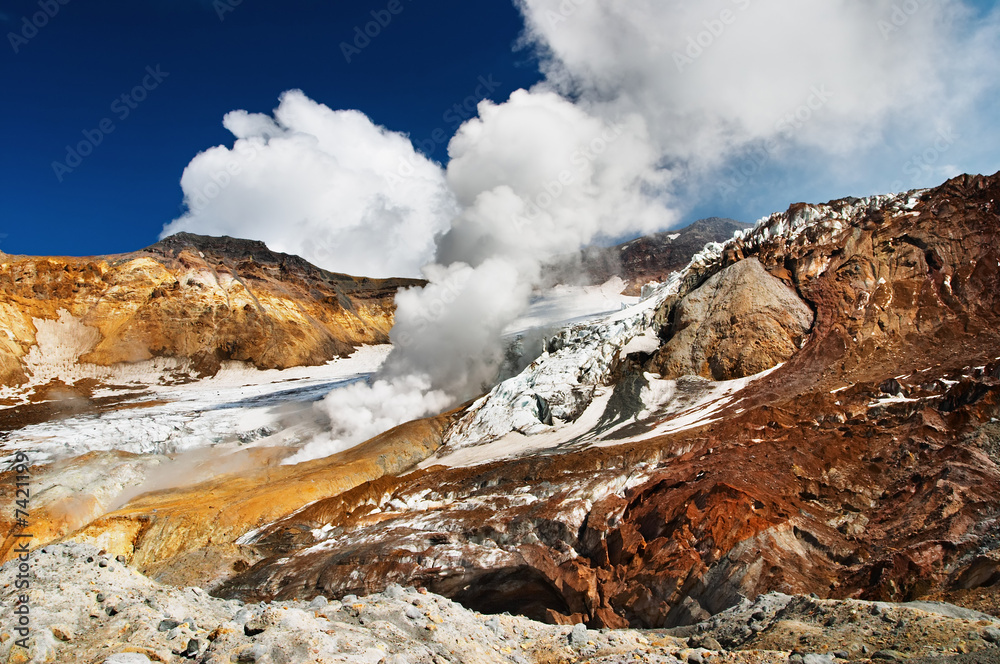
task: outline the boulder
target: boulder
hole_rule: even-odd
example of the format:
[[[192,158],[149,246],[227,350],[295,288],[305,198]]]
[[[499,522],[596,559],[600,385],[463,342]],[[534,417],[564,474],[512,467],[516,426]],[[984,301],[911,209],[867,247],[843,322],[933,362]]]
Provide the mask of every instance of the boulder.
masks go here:
[[[813,324],[813,312],[787,284],[768,273],[756,258],[748,258],[726,268],[714,275],[698,288],[681,299],[665,302],[658,314],[664,324],[662,335],[667,340],[652,360],[652,369],[667,379],[692,374],[715,380],[729,380],[754,375],[788,360],[797,350]]]

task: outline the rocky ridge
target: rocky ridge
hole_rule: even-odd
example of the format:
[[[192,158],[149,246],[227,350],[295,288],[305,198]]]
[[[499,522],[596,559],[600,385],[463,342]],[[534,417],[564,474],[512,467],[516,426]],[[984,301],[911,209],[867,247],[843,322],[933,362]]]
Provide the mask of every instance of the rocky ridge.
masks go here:
[[[485,616],[423,589],[390,585],[383,592],[361,597],[247,604],[212,597],[196,587],[176,588],[154,583],[97,549],[79,543],[47,546],[33,555],[32,632],[26,649],[8,631],[0,635],[0,651],[9,663],[72,661],[102,664],[196,661],[206,664],[233,662],[343,664],[524,664],[528,663],[621,664],[638,660],[663,664],[715,662],[722,664],[758,664],[797,661],[807,664],[832,664],[839,660],[873,659],[883,661],[961,651],[983,653],[1000,652],[1000,620],[944,604],[902,605],[826,601],[780,595],[764,595],[685,631],[588,630],[584,625],[552,626],[509,615]],[[0,570],[0,608],[10,612],[18,599],[12,583],[17,567],[10,562]],[[860,641],[886,646],[875,651]]]
[[[722,244],[711,245],[639,305],[594,324],[571,327],[548,341],[545,353],[524,372],[419,435],[423,451],[376,473],[297,494],[346,457],[321,464],[257,494],[251,487],[272,480],[267,469],[242,482],[239,475],[216,483],[148,494],[73,535],[175,583],[196,559],[209,567],[216,552],[234,545],[249,553],[228,570],[194,574],[219,596],[247,601],[298,601],[382,592],[391,584],[420,585],[484,613],[515,611],[546,622],[606,629],[632,627],[713,630],[711,617],[746,609],[743,597],[817,594],[816,601],[790,600],[770,618],[763,604],[741,618],[739,642],[720,622],[710,636],[721,646],[753,645],[746,633],[803,642],[821,652],[820,636],[872,608],[858,600],[905,601],[932,595],[963,601],[1000,595],[998,420],[1000,416],[1000,268],[1000,174],[957,178],[934,190],[793,207]],[[748,273],[781,303],[758,328],[776,340],[742,364],[731,362],[754,337],[737,349],[722,350],[718,364],[739,367],[723,376],[671,376],[666,360],[681,345],[715,358],[721,340],[740,327],[740,317],[714,316],[711,335],[678,340],[684,310],[708,288],[719,294]],[[943,636],[938,649],[898,650],[936,628],[921,617],[892,610],[893,628],[869,626],[847,655],[892,658],[984,647],[990,640],[972,629]],[[408,445],[409,432],[387,432],[377,446],[354,451],[356,463]]]
[[[251,541],[266,558],[222,587],[222,595],[265,599],[379,590],[388,581],[418,583],[482,611],[516,610],[547,622],[664,627],[693,623],[766,591],[887,600],[910,600],[930,592],[977,588],[996,593],[1000,481],[995,426],[1000,401],[998,241],[1000,177],[962,177],[933,190],[792,207],[722,245],[711,245],[644,304],[600,323],[564,331],[532,366],[472,405],[445,436],[445,445],[417,473],[368,485],[317,503],[258,532]],[[799,348],[779,366],[740,380],[716,383],[699,378],[666,379],[657,373],[659,354],[671,344],[671,312],[715,275],[750,258],[791,288],[816,315]]]
[[[590,247],[581,251],[579,256],[564,259],[554,270],[564,281],[571,282],[574,274],[584,275],[593,283],[600,284],[615,276],[621,277],[628,284],[625,293],[629,295],[639,295],[643,286],[653,282],[666,282],[672,274],[685,268],[693,255],[701,251],[707,244],[726,242],[737,232],[746,230],[749,225],[732,219],[713,217],[699,220],[682,228],[648,235],[610,247]]]
[[[182,375],[211,375],[227,360],[244,361],[262,369],[321,364],[335,357],[346,355],[359,345],[388,343],[397,289],[422,284],[418,280],[361,278],[326,272],[297,257],[271,252],[263,243],[229,238],[213,238],[182,233],[131,254],[83,258],[37,257],[4,255],[0,261],[0,323],[7,333],[0,337],[0,384],[10,386],[30,382],[38,388],[53,380],[63,382],[114,381],[118,374],[110,369],[150,361],[158,371],[172,371]]]

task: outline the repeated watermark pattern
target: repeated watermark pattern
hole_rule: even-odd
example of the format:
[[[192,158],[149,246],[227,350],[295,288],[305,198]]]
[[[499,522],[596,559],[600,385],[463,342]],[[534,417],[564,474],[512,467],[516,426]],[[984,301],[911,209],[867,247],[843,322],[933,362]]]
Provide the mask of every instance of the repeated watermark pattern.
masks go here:
[[[59,13],[62,7],[68,4],[72,0],[39,0],[38,4],[39,10],[28,16],[23,16],[21,21],[20,28],[17,32],[8,32],[7,38],[15,54],[16,54],[45,28]]]
[[[543,184],[541,191],[528,201],[524,213],[512,215],[513,226],[520,232],[537,222],[543,213],[549,209],[578,179],[589,171],[590,165],[621,137],[626,127],[620,122],[615,122],[583,148],[577,150],[570,157],[568,167]]]
[[[913,155],[902,164],[901,169],[902,174],[908,178],[896,180],[891,184],[890,190],[896,192],[904,190],[917,185],[933,173],[935,168],[939,168],[938,163],[943,155],[952,147],[961,136],[950,127],[938,129],[937,133],[925,149]]]
[[[720,11],[718,15],[704,20],[701,25],[705,28],[696,34],[688,35],[683,50],[675,50],[672,55],[676,67],[681,74],[686,67],[690,66],[718,41],[728,29],[738,21],[739,14],[732,9],[727,8]],[[731,0],[733,5],[741,11],[746,11],[751,5],[751,0]]]
[[[382,34],[385,29],[393,22],[394,18],[403,12],[405,8],[402,0],[390,0],[383,9],[370,11],[371,20],[366,22],[362,25],[355,25],[350,41],[341,41],[339,46],[345,59],[348,64]]]
[[[479,103],[491,96],[503,83],[495,80],[493,74],[477,76],[476,86],[470,95],[446,109],[442,115],[443,124],[430,132],[428,138],[413,140],[413,145],[425,155],[430,156],[439,146],[447,144],[456,130],[467,120],[476,115]],[[401,157],[394,173],[390,173],[387,178],[390,187],[393,191],[406,179],[414,175],[419,158],[417,153],[406,157]]]
[[[233,12],[236,8],[242,4],[243,0],[213,0],[212,6],[221,22],[225,21],[227,14]]]
[[[84,159],[92,154],[117,127],[112,117],[106,117],[97,122],[94,128],[81,130],[83,138],[74,144],[66,145],[66,154],[62,161],[53,161],[51,166],[58,181],[63,182],[66,175],[70,174],[82,164]],[[139,106],[170,74],[162,70],[160,65],[146,67],[145,74],[140,83],[113,100],[109,107],[110,112],[121,122],[126,120]]]
[[[417,339],[425,338],[426,330],[442,319],[451,310],[454,303],[464,290],[472,275],[470,270],[460,270],[451,273],[445,280],[433,282],[423,289],[424,298],[420,301],[422,306],[413,314],[416,323],[411,330],[402,332],[393,338],[393,345],[399,347],[408,347]]]
[[[204,184],[197,190],[186,196],[185,203],[189,212],[197,212],[205,209],[211,201],[218,197],[243,171],[244,164],[251,162],[258,156],[260,148],[264,146],[263,142],[237,140],[225,165],[213,172],[210,176],[211,181]]]
[[[894,34],[900,31],[923,6],[922,0],[907,0],[898,4],[893,4],[889,15],[877,21],[876,24],[884,39],[888,40]]]
[[[772,158],[783,142],[790,141],[828,102],[835,94],[824,85],[810,87],[810,94],[803,103],[781,116],[775,123],[774,127],[776,134],[751,147],[736,164],[728,168],[719,185],[719,194],[727,197],[750,182]]]
[[[578,8],[590,0],[562,0],[556,10],[546,10],[544,17],[550,28],[554,28],[567,21],[580,9]]]

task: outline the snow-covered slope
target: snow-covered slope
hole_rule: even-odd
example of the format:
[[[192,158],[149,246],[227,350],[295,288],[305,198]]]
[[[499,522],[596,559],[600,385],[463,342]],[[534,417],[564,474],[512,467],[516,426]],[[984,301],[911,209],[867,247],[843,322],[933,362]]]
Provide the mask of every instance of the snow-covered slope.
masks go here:
[[[752,228],[736,232],[726,244],[711,243],[693,257],[686,269],[673,274],[666,283],[646,289],[640,302],[597,321],[569,326],[547,341],[545,353],[518,375],[504,381],[472,405],[466,415],[451,429],[441,454],[452,454],[461,448],[491,443],[512,434],[521,443],[513,445],[510,437],[493,449],[502,456],[546,447],[574,439],[597,423],[609,396],[607,386],[614,364],[633,351],[655,351],[659,331],[654,314],[667,298],[684,295],[722,267],[726,252],[757,253],[768,245],[838,244],[844,231],[866,215],[902,214],[915,208],[922,190],[899,194],[845,199],[822,205],[800,205],[762,219]],[[700,392],[729,396],[748,383],[744,380],[705,386]],[[694,422],[702,421],[695,408],[674,408],[669,415]],[[484,462],[490,455],[483,450],[478,453],[461,455],[449,461],[463,465],[473,459]],[[587,426],[577,425],[559,434],[531,441],[530,437],[558,432],[586,414]],[[661,398],[643,404],[648,408],[669,402],[661,396],[666,384],[660,384]],[[651,376],[647,396],[656,390],[658,376]],[[826,270],[826,264],[814,266],[814,277]],[[676,430],[680,423],[662,425],[663,431]],[[719,401],[704,396],[705,404]],[[600,399],[597,409],[590,406]]]
[[[364,346],[349,357],[331,361],[323,366],[261,371],[242,363],[228,363],[216,376],[180,385],[160,385],[161,374],[152,367],[132,375],[130,381],[116,389],[105,387],[98,391],[99,396],[132,392],[137,396],[126,399],[113,410],[53,420],[12,431],[2,447],[8,453],[23,449],[31,452],[33,462],[43,463],[100,450],[115,450],[141,454],[166,454],[219,445],[262,445],[296,447],[319,433],[325,424],[310,405],[334,389],[366,378],[382,364],[392,346]]]

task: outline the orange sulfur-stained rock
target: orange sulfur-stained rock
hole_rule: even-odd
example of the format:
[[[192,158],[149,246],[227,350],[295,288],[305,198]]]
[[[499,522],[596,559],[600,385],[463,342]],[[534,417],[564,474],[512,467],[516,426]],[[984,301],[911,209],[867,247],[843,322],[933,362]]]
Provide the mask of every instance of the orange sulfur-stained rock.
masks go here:
[[[143,250],[128,254],[85,258],[0,255],[0,325],[11,332],[0,339],[0,384],[20,384],[34,364],[77,361],[104,367],[158,358],[175,358],[199,375],[214,374],[224,360],[244,361],[262,369],[321,364],[349,353],[359,345],[387,343],[392,323],[396,290],[421,284],[417,280],[360,278],[324,271],[295,256],[272,252],[261,242],[178,234]],[[65,357],[31,357],[43,326],[54,337],[52,346]]]
[[[434,466],[316,503],[261,530],[252,542],[263,559],[219,588],[219,594],[255,600],[373,592],[392,582],[421,585],[483,612],[511,611],[560,624],[582,619],[592,626],[668,627],[689,624],[767,591],[901,601],[936,593],[958,598],[971,585],[989,593],[994,585],[1000,503],[1000,177],[959,177],[890,210],[875,202],[859,211],[853,198],[820,206],[795,205],[775,222],[803,229],[753,242],[738,240],[715,260],[688,269],[678,297],[683,298],[730,267],[752,261],[815,314],[793,351],[774,358],[782,365],[746,385],[694,424],[651,435],[663,416],[651,411],[610,444],[589,431],[562,448],[460,467]],[[620,381],[644,369],[647,382],[659,367],[656,353],[636,354],[610,379]],[[748,325],[738,338],[752,346],[760,326]],[[660,351],[669,353],[673,329],[663,326]],[[530,445],[531,435],[510,438]]]

